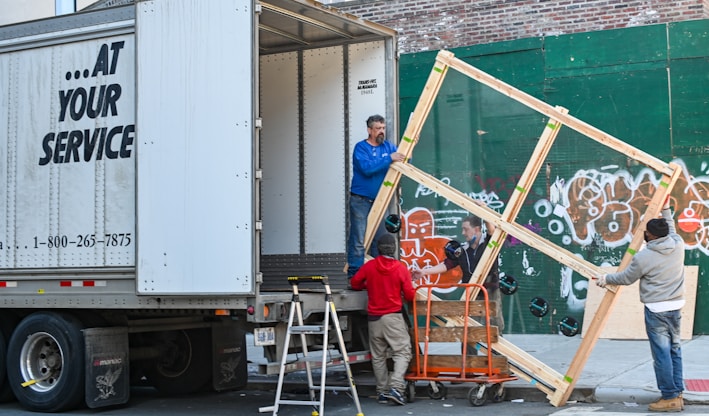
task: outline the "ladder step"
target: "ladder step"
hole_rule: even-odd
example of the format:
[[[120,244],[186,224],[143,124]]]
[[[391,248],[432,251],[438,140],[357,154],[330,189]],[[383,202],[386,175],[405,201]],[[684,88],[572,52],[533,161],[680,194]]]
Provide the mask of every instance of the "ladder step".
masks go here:
[[[291,334],[324,334],[323,325],[303,325],[301,326],[290,326],[289,330]]]
[[[279,404],[301,405],[309,405],[311,406],[316,405],[320,406],[320,401],[318,400],[313,401],[307,400],[278,400]]]
[[[327,391],[350,391],[353,389],[349,386],[326,386],[322,388],[318,385],[314,385],[316,386],[313,386],[313,390],[323,390],[323,389]]]
[[[304,356],[297,359],[296,362],[311,362],[322,363],[323,359],[321,355],[316,356],[310,355],[308,356]],[[325,361],[326,365],[332,364],[338,360],[337,362],[342,361],[343,356],[339,354],[327,354]]]

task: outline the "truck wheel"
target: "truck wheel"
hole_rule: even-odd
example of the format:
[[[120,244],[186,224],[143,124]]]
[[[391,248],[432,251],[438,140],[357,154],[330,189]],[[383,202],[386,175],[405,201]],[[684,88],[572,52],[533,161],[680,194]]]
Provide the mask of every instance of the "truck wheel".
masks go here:
[[[10,340],[7,353],[7,371],[8,381],[15,396],[22,405],[29,410],[37,412],[58,412],[72,409],[80,405],[84,397],[84,378],[85,373],[84,346],[81,323],[71,315],[53,312],[37,312],[28,316],[19,323]]]
[[[209,329],[201,329],[199,330],[185,330],[164,332],[160,334],[158,349],[163,352],[155,364],[146,369],[146,375],[150,383],[160,392],[173,395],[191,393],[201,390],[211,379],[212,374],[211,367],[211,333]]]

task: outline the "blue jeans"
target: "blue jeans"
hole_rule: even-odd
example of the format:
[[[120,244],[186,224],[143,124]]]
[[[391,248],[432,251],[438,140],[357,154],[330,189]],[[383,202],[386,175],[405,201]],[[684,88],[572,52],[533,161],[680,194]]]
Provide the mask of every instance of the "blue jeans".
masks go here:
[[[366,198],[354,195],[350,195],[349,212],[349,229],[347,245],[348,278],[351,278],[363,264],[365,255],[364,241],[368,216],[374,202]],[[370,250],[371,257],[375,257],[379,254],[376,248],[376,242],[381,235],[386,231],[381,223],[376,232]]]
[[[645,312],[645,323],[652,354],[655,374],[658,388],[661,392],[663,399],[671,399],[677,397],[684,389],[681,349],[680,330],[681,315],[680,310],[669,311],[656,313],[652,312],[646,307]]]

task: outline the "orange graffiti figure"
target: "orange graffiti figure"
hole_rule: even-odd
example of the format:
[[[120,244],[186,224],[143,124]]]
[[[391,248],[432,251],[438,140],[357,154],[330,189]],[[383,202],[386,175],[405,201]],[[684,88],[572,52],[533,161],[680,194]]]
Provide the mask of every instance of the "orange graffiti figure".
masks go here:
[[[433,215],[428,209],[417,207],[404,214],[402,218],[401,237],[401,259],[411,271],[415,270],[433,267],[442,262],[445,258],[444,246],[450,239],[435,235],[434,219]],[[458,267],[440,275],[426,276],[427,282],[416,282],[417,284],[430,283],[436,284],[451,283],[458,283],[462,277],[462,273]]]

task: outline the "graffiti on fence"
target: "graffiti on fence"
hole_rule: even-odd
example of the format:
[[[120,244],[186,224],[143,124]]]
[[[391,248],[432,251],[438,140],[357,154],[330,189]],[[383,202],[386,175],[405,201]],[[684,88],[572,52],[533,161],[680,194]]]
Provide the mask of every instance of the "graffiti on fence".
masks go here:
[[[602,265],[619,265],[623,254],[622,248],[632,240],[632,235],[661,179],[658,173],[648,168],[642,169],[634,174],[613,164],[599,168],[578,170],[568,178],[557,177],[550,185],[548,197],[532,201],[533,210],[532,217],[523,226],[537,234],[551,236],[560,240],[562,246],[574,247],[571,251],[595,264]],[[443,204],[447,209],[433,211],[423,207],[416,207],[403,214],[401,239],[402,259],[412,270],[435,266],[445,258],[443,245],[458,234],[461,221],[468,213],[462,209],[453,209],[447,200]],[[678,233],[685,240],[687,250],[698,250],[705,255],[709,255],[709,178],[709,164],[704,163],[701,168],[702,176],[691,176],[683,161],[679,159],[673,161],[684,169],[670,195]],[[573,270],[560,264],[558,272],[561,298],[566,299],[568,311],[579,311],[583,309],[588,282],[585,278],[574,278]],[[508,237],[504,246],[515,251],[514,257],[506,256],[505,261],[518,261],[522,276],[533,279],[543,271],[532,263],[537,257],[530,256],[529,249],[513,236]],[[504,209],[505,203],[496,192],[484,191],[467,193],[470,198],[485,201],[487,206],[500,212]],[[460,280],[461,275],[457,268],[438,276],[428,276],[428,283],[452,283]],[[430,197],[441,198],[438,194],[423,185],[418,185],[414,198]],[[546,270],[543,276],[550,276],[556,272]],[[449,178],[442,178],[443,183],[450,183]]]

